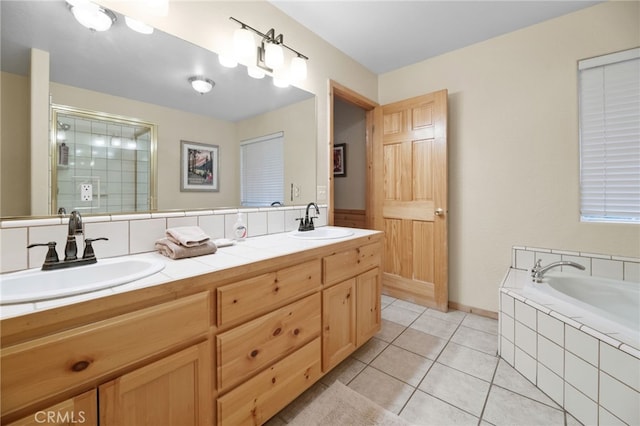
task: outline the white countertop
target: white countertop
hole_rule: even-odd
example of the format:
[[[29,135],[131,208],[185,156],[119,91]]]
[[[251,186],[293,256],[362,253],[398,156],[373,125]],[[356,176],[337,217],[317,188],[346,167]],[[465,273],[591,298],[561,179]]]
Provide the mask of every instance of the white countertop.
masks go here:
[[[379,231],[349,228],[354,233],[348,237],[316,240],[306,240],[289,237],[289,232],[248,238],[233,245],[219,248],[215,254],[176,260],[165,257],[156,252],[152,252],[126,256],[130,258],[162,259],[165,263],[165,267],[162,271],[145,278],[110,288],[74,296],[29,303],[12,304],[0,306],[0,319],[18,316],[89,300],[147,287],[159,285],[168,282],[243,265],[284,255],[291,254],[378,233]]]

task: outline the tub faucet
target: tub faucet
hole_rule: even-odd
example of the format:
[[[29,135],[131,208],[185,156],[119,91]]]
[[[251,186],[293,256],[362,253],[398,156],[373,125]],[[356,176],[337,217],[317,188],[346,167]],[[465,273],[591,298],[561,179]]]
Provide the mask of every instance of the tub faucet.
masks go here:
[[[534,282],[541,283],[544,275],[547,271],[553,268],[563,266],[570,266],[581,270],[585,270],[585,267],[583,265],[570,261],[560,261],[552,263],[542,268],[541,259],[538,259],[534,267],[532,268],[531,273]]]
[[[316,214],[319,215],[320,213],[319,208],[316,203],[312,202],[307,205],[306,210],[305,217],[296,219],[296,220],[300,220],[300,224],[298,230],[299,231],[310,231],[315,229],[314,226],[313,219],[318,218],[315,216],[309,217],[309,210],[312,206],[315,207]]]
[[[68,225],[68,232],[67,241],[65,247],[65,256],[64,260],[66,261],[77,260],[77,252],[76,235],[80,234],[81,235],[83,234],[82,219],[81,215],[77,210],[73,210],[70,215]]]

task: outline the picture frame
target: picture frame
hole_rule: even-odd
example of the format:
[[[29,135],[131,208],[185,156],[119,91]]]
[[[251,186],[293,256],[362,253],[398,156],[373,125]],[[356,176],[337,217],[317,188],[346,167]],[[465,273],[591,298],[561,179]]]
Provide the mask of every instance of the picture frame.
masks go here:
[[[219,145],[206,144],[181,140],[180,147],[180,192],[219,192]]]
[[[347,177],[347,162],[346,143],[341,143],[339,144],[334,144],[333,151],[333,177]]]

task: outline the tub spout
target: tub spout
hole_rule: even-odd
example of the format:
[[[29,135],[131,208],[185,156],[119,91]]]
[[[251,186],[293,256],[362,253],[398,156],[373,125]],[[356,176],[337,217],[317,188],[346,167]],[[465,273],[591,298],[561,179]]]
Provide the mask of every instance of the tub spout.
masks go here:
[[[543,267],[541,264],[541,259],[538,259],[536,263],[532,269],[531,274],[533,281],[537,283],[541,283],[544,275],[550,269],[562,266],[570,266],[581,270],[585,270],[585,267],[583,265],[570,261],[561,261],[555,262]]]

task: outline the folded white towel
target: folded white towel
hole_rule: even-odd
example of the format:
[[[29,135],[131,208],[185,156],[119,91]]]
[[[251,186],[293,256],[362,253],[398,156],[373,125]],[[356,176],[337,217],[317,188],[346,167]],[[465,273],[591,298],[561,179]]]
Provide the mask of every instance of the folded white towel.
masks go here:
[[[168,237],[160,239],[155,242],[155,247],[161,255],[174,259],[179,259],[200,256],[216,253],[217,249],[216,245],[211,241],[207,241],[197,246],[187,247],[173,243]]]
[[[177,227],[166,229],[166,235],[173,241],[186,247],[191,247],[198,246],[207,242],[210,238],[202,229],[196,226],[185,226],[181,227]]]

